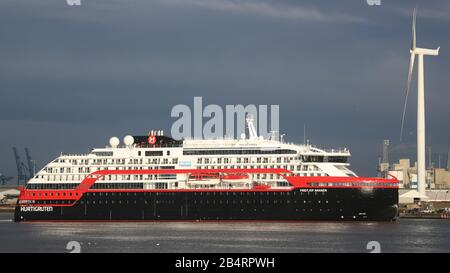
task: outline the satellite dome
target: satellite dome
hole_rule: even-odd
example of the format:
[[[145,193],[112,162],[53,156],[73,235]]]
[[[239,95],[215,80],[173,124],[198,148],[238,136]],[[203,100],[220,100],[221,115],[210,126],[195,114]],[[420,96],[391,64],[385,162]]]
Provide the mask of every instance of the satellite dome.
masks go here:
[[[109,141],[110,146],[114,148],[118,148],[117,147],[120,143],[120,142],[119,138],[115,137],[111,137]]]
[[[240,136],[241,139],[245,139],[246,137],[245,133],[242,133]]]
[[[134,138],[130,135],[128,135],[124,137],[124,144],[127,146],[131,146],[134,142]]]

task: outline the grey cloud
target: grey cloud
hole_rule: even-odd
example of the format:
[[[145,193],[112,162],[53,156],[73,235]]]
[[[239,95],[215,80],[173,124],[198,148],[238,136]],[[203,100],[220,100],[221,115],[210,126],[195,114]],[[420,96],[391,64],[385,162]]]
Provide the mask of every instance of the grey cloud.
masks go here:
[[[158,0],[162,3],[166,4],[179,5],[183,6],[188,5],[200,8],[216,10],[228,12],[247,14],[267,17],[272,18],[292,20],[301,20],[325,22],[334,22],[357,23],[368,22],[365,18],[358,16],[347,14],[333,12],[329,10],[325,11],[317,8],[295,5],[280,4],[279,1],[263,1],[245,0],[241,1],[225,0]]]
[[[374,175],[382,139],[390,138],[394,147],[398,144],[400,120],[407,73],[410,23],[409,13],[416,4],[410,1],[384,1],[381,7],[368,7],[363,0],[339,1],[191,1],[98,0],[84,1],[80,8],[69,7],[61,0],[38,1],[7,0],[0,2],[0,144],[0,172],[14,174],[14,160],[10,150],[13,145],[28,146],[41,165],[60,152],[85,152],[88,147],[103,146],[111,135],[144,134],[150,129],[164,128],[168,133],[171,125],[170,110],[176,104],[192,105],[194,96],[202,96],[205,104],[280,104],[280,127],[289,141],[301,142],[303,138],[303,124],[307,123],[308,137],[312,143],[322,147],[349,147],[352,152],[352,167],[361,175]],[[442,45],[440,57],[426,59],[427,117],[427,145],[433,145],[433,151],[445,153],[450,139],[448,104],[450,97],[447,76],[450,72],[450,55],[449,21],[420,18],[420,44]],[[415,95],[413,91],[409,104],[404,145],[415,146]],[[439,10],[443,1],[427,1],[422,16],[431,16],[425,10]],[[414,149],[393,150],[391,159],[406,156],[414,157]],[[400,15],[396,9],[406,10]],[[347,18],[363,18],[355,21]]]

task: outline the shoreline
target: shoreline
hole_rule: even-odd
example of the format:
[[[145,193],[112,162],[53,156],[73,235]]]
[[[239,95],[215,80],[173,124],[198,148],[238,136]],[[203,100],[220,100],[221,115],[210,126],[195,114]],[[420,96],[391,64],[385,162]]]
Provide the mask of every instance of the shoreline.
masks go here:
[[[406,213],[404,214],[400,214],[399,217],[401,219],[435,219],[450,220],[450,218],[449,214],[434,213],[428,214],[414,214]]]
[[[0,209],[0,213],[13,213],[15,210],[15,206],[1,206]]]

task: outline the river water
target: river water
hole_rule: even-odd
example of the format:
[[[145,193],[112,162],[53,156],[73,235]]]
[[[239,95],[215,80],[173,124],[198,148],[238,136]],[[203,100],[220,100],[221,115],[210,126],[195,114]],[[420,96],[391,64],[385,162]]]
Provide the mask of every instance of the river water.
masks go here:
[[[450,220],[408,219],[400,219],[396,222],[239,222],[74,222],[50,222],[16,223],[12,221],[13,213],[0,213],[0,252],[69,252],[68,243],[72,241],[80,245],[80,252],[174,252],[178,253],[189,252],[207,253],[212,252],[256,252],[261,253],[284,252],[370,252],[367,247],[370,240],[379,243],[381,252],[450,252]]]

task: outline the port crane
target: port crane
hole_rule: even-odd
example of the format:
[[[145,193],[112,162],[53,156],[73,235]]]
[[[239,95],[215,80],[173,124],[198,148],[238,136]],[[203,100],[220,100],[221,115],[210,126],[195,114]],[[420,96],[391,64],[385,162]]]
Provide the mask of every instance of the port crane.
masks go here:
[[[13,147],[13,152],[15,157],[17,172],[17,183],[19,186],[22,181],[25,182],[32,178],[34,176],[36,167],[35,166],[34,162],[31,158],[30,153],[28,148],[25,148],[25,152],[27,161],[26,165],[21,159],[18,152],[16,147]]]
[[[5,185],[8,181],[14,178],[15,177],[9,176],[4,176],[1,172],[0,174],[0,183],[1,185]]]

